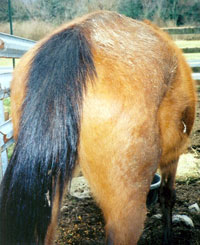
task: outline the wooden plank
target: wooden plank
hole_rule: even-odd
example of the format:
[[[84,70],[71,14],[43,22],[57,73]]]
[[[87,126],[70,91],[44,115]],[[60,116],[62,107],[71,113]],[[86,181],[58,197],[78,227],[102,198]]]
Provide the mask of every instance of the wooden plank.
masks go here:
[[[167,28],[161,28],[165,31],[172,35],[185,34],[199,34],[200,32],[200,27],[171,27]]]
[[[200,53],[200,47],[195,47],[191,48],[182,48],[183,52],[186,53]]]

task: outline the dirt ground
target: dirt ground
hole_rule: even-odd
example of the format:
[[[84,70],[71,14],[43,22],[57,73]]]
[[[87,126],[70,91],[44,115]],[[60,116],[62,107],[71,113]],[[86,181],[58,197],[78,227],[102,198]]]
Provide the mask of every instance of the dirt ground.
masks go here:
[[[63,207],[60,215],[59,224],[57,231],[57,235],[56,244],[62,245],[66,244],[81,245],[101,245],[105,244],[104,220],[100,209],[96,205],[93,199],[89,198],[81,200],[67,195],[63,203]],[[173,224],[173,245],[200,245],[200,214],[194,214],[190,213],[188,207],[192,204],[197,203],[200,207],[200,176],[196,178],[188,178],[183,181],[177,180],[176,184],[177,196],[176,204],[173,211],[173,214],[184,214],[189,216],[193,220],[194,228],[188,227],[183,223]],[[148,211],[147,217],[143,234],[139,242],[139,245],[152,245],[150,244],[158,245],[162,244],[162,221],[152,216],[156,214],[162,214],[158,203],[153,207],[151,207]],[[189,152],[195,152],[195,157],[199,158],[200,162],[200,102],[197,109],[197,116],[196,121],[191,139],[191,147],[189,148]]]

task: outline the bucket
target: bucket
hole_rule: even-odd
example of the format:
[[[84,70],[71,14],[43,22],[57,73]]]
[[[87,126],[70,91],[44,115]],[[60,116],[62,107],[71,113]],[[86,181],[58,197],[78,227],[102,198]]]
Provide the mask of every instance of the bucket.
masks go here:
[[[147,203],[146,201],[147,207],[149,207],[155,204],[158,200],[159,186],[160,188],[161,183],[161,179],[160,175],[156,173],[154,176],[153,180],[150,187],[150,190],[147,196]]]

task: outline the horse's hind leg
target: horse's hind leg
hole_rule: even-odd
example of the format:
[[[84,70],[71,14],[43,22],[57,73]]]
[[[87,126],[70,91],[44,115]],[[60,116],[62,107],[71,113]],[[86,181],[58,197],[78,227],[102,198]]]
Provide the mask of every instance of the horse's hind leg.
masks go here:
[[[84,111],[81,130],[79,152],[79,160],[84,174],[88,181],[97,201],[102,209],[106,223],[107,245],[136,245],[142,232],[146,215],[146,199],[152,179],[156,170],[160,156],[158,131],[153,120],[149,114],[138,119],[142,120],[146,119],[144,123],[138,124],[133,128],[134,116],[128,120],[126,113],[122,112],[111,120],[105,120],[103,117],[105,108],[108,114],[108,108],[113,108],[112,104],[106,103],[105,107],[101,107],[90,109],[92,103],[88,103]],[[94,110],[98,108],[98,113]]]
[[[153,175],[152,171],[149,175],[140,176],[143,174],[137,169],[133,171],[130,169],[123,171],[118,163],[116,167],[110,165],[108,170],[106,166],[108,166],[110,162],[105,162],[104,166],[100,168],[95,162],[92,162],[90,166],[89,173],[87,171],[87,166],[83,166],[84,174],[88,179],[96,199],[100,206],[103,212],[106,223],[106,245],[136,245],[142,232],[146,215],[146,198],[149,188],[149,184]],[[93,167],[98,169],[94,171]],[[119,171],[116,169],[119,168]]]
[[[163,217],[163,232],[164,230],[163,244],[167,245],[172,244],[172,210],[175,203],[176,198],[175,189],[175,179],[177,166],[178,160],[173,160],[168,166],[161,168],[162,180],[160,191],[160,201]]]

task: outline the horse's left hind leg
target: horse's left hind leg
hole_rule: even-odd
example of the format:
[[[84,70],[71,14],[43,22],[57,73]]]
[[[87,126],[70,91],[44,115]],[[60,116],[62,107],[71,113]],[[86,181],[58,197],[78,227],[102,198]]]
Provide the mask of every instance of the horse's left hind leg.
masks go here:
[[[160,201],[163,217],[163,229],[164,233],[163,242],[164,245],[168,245],[172,244],[172,210],[175,203],[176,198],[175,189],[175,179],[177,167],[178,160],[175,160],[169,164],[165,167],[161,168],[162,180],[160,191]]]

